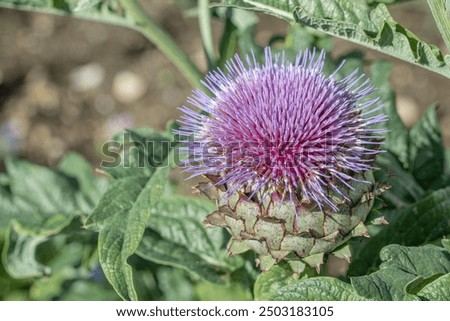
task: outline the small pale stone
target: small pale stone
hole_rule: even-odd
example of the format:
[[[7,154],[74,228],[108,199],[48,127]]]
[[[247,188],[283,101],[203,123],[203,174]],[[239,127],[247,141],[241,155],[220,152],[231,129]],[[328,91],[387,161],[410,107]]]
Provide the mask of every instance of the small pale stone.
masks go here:
[[[147,90],[147,86],[145,81],[142,77],[135,73],[128,71],[122,71],[117,74],[114,78],[112,88],[113,94],[116,99],[120,102],[126,104],[132,103],[140,99],[144,95]]]
[[[79,92],[85,92],[96,88],[100,86],[103,82],[105,78],[105,70],[100,64],[94,63],[83,65],[76,68],[70,73],[69,78],[71,88]]]
[[[420,109],[416,102],[412,99],[408,97],[404,96],[398,96],[397,101],[397,110],[399,115],[405,126],[410,127],[416,123],[419,119],[421,115]]]

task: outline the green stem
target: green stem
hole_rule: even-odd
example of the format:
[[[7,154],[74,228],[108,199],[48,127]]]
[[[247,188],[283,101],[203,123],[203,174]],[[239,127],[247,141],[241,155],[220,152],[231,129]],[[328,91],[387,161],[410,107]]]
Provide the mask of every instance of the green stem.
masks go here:
[[[182,49],[177,45],[173,38],[156,23],[151,17],[147,15],[145,11],[136,0],[120,0],[122,7],[125,11],[126,17],[134,27],[134,28],[140,32],[156,46],[180,71],[191,85],[194,87],[201,87],[200,79],[202,79],[203,75]]]
[[[213,39],[211,20],[211,14],[209,6],[209,0],[199,0],[198,3],[199,17],[199,21],[200,31],[204,48],[205,54],[208,62],[208,66],[210,69],[214,67],[216,63],[215,59],[215,55]]]
[[[428,0],[428,4],[430,8],[433,15],[434,19],[443,38],[447,48],[450,53],[450,0]]]
[[[236,51],[238,40],[238,30],[234,25],[231,20],[232,12],[232,8],[227,8],[227,19],[226,17],[223,33],[220,42],[219,48],[220,58],[218,62],[217,61],[217,66],[222,67],[224,66],[226,61],[232,57]]]

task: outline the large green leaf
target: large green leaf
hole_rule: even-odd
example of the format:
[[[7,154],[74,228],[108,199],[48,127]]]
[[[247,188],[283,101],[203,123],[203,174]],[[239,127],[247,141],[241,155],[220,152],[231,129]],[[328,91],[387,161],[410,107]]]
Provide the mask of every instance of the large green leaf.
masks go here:
[[[450,270],[450,253],[447,248],[431,245],[427,245],[419,247],[406,247],[398,245],[390,245],[382,249],[380,256],[382,261],[378,271],[369,275],[350,278],[351,284],[342,281],[336,278],[328,277],[318,277],[294,282],[284,287],[281,279],[282,287],[270,297],[274,300],[392,300],[448,299],[448,290],[444,287],[448,285],[448,274]],[[447,246],[443,240],[444,245]]]
[[[104,145],[103,150],[107,157],[102,164],[102,169],[115,179],[98,203],[92,214],[85,223],[86,227],[100,231],[98,245],[100,262],[106,276],[120,296],[127,300],[136,300],[137,296],[133,281],[132,269],[127,260],[137,249],[144,233],[145,228],[163,190],[173,157],[170,134],[164,133],[158,133],[148,128],[138,128],[140,129],[127,130],[115,136],[112,141]]]
[[[135,252],[140,242],[151,213],[157,203],[166,181],[169,167],[159,167],[150,178],[146,176],[132,176],[120,179],[112,183],[109,188],[96,207],[86,222],[86,227],[99,230],[100,232],[98,244],[100,262],[107,278],[121,297],[125,299],[137,300],[137,295],[134,289],[131,266],[127,262],[128,258]]]
[[[272,295],[270,299],[280,301],[357,301],[364,300],[364,297],[358,295],[352,285],[344,282],[336,278],[330,277],[317,277],[300,281],[281,288]]]
[[[227,258],[223,246],[226,240],[221,230],[217,229],[210,229],[206,230],[202,223],[207,214],[211,213],[215,208],[214,204],[206,200],[189,197],[175,196],[163,196],[155,210],[152,218],[148,223],[149,228],[146,232],[137,252],[139,256],[154,262],[183,269],[212,282],[225,282],[224,275],[242,266],[240,258]]]
[[[385,4],[381,3],[372,10],[368,16],[365,6],[362,2],[352,2],[344,0],[313,0],[309,1],[293,0],[276,1],[272,0],[222,0],[221,5],[229,6],[258,11],[273,15],[291,22],[297,22],[337,37],[342,38],[420,66],[450,78],[450,55],[444,56],[436,46],[427,44],[411,32],[396,22],[389,13]]]
[[[424,286],[417,294],[420,298],[432,301],[450,301],[450,273],[448,273],[438,278],[432,282]]]
[[[360,295],[373,300],[412,300],[416,298],[406,293],[405,288],[409,282],[413,280],[418,276],[429,277],[441,273],[446,273],[450,272],[450,253],[442,247],[431,245],[427,245],[420,247],[405,247],[397,245],[391,245],[384,248],[380,253],[380,257],[383,262],[380,266],[380,270],[367,276],[355,277],[351,277],[351,282],[358,293]]]
[[[353,260],[349,268],[349,275],[361,275],[366,273],[377,266],[379,262],[378,254],[382,247],[388,244],[398,244],[411,246],[418,245],[433,241],[441,237],[450,233],[450,225],[448,224],[450,217],[450,187],[435,191],[409,207],[403,208],[396,213],[395,218],[376,235],[370,238],[359,248],[357,253],[353,256]]]

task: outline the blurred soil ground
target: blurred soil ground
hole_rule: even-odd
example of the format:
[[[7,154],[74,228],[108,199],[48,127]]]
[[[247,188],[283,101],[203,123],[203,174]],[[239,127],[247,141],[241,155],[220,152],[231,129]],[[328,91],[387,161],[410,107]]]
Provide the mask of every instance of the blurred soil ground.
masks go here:
[[[182,105],[191,90],[190,86],[173,66],[156,48],[137,32],[119,27],[63,17],[4,9],[0,9],[0,154],[14,153],[38,163],[53,166],[65,152],[72,150],[80,152],[95,166],[100,162],[100,146],[113,134],[124,128],[143,126],[164,129],[166,122],[179,116],[178,106]],[[450,147],[450,81],[433,73],[374,52],[365,50],[369,59],[383,57],[395,63],[391,82],[396,90],[399,111],[406,124],[410,126],[417,120],[430,103],[439,102],[441,106],[438,112],[445,138],[446,145]],[[173,35],[176,40],[204,72],[206,68],[196,19],[183,17],[180,9],[169,1],[152,0],[143,2],[151,15]],[[444,47],[424,0],[407,3],[391,7],[394,17],[426,40]],[[261,21],[256,36],[263,43],[273,35],[285,33],[290,25],[272,17],[260,16]],[[360,47],[341,40],[336,40],[336,55]],[[214,22],[215,33],[219,35],[223,26],[218,22]]]

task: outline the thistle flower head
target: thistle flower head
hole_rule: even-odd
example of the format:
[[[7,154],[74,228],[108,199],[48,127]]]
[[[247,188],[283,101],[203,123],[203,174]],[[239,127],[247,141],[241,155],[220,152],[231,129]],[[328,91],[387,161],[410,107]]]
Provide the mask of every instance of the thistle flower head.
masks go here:
[[[182,165],[194,175],[216,175],[220,177],[218,183],[227,185],[227,195],[241,191],[262,201],[267,195],[278,195],[300,204],[316,204],[319,208],[328,207],[337,212],[336,197],[348,200],[348,196],[343,193],[339,186],[351,187],[349,182],[356,179],[357,174],[371,169],[376,155],[380,152],[379,147],[383,130],[373,126],[385,121],[387,117],[374,112],[382,107],[377,99],[364,99],[374,91],[368,80],[356,70],[344,78],[337,81],[336,72],[328,76],[323,73],[325,54],[307,50],[298,54],[295,60],[291,62],[284,58],[284,54],[272,55],[271,50],[266,47],[264,64],[259,64],[253,56],[247,56],[245,63],[237,55],[226,64],[226,72],[216,70],[209,73],[203,83],[212,93],[212,97],[197,88],[187,102],[200,111],[182,106],[181,128],[176,133],[190,138],[186,143],[189,155]]]

